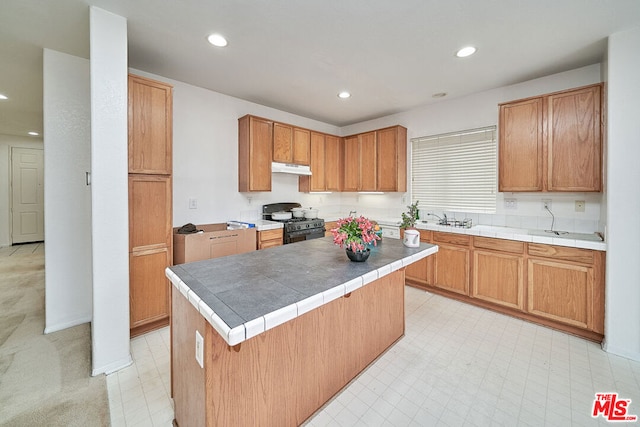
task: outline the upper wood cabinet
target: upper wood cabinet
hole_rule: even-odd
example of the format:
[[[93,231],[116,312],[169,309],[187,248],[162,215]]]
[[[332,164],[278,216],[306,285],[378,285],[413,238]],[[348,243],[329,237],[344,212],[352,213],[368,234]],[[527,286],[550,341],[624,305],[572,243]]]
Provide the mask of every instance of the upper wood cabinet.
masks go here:
[[[377,157],[377,191],[403,192],[407,191],[407,158],[406,154],[407,146],[407,129],[400,125],[376,131]]]
[[[362,191],[403,192],[407,190],[406,175],[407,162],[406,149],[406,128],[399,126],[382,129],[346,137],[344,141],[344,174],[343,191]]]
[[[543,191],[543,101],[541,97],[527,100],[500,105],[499,148],[499,191]]]
[[[279,123],[273,123],[273,161],[283,163],[305,165],[310,165],[310,131],[305,129],[297,128],[287,125]]]
[[[161,82],[129,74],[128,82],[128,173],[157,174],[171,175],[172,171],[172,86]]]
[[[271,121],[248,115],[239,119],[239,165],[238,169],[239,177],[239,192],[267,191],[271,191],[271,171],[272,153],[274,130],[274,123]]]
[[[312,176],[303,176],[299,177],[299,190],[304,192],[327,191],[326,158],[326,136],[323,134],[314,132],[310,132],[310,168],[312,172]]]
[[[344,143],[343,139],[335,136],[325,135],[325,175],[326,191],[342,191],[342,177],[344,157]]]
[[[603,131],[602,108],[602,83],[584,87],[507,103],[499,105],[499,191],[504,192],[512,191],[595,192],[602,190],[602,139]]]

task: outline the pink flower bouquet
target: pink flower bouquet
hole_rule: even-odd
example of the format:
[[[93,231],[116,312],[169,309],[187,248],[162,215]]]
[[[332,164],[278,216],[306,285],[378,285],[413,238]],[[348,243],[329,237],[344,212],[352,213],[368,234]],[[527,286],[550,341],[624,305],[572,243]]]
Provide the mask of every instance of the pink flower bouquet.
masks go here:
[[[359,217],[352,217],[342,218],[337,221],[337,228],[331,230],[335,244],[341,247],[345,246],[354,252],[365,250],[365,245],[370,244],[376,245],[376,241],[380,239],[374,228],[374,224],[367,218],[361,216]]]

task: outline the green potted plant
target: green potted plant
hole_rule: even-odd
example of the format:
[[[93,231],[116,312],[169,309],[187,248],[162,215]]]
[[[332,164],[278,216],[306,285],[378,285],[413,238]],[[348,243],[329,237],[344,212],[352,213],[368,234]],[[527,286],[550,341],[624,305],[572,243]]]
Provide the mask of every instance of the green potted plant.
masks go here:
[[[404,229],[404,233],[403,244],[408,247],[419,247],[420,243],[420,235],[419,231],[415,227],[415,223],[419,218],[419,214],[418,205],[419,201],[416,202],[408,206],[407,205],[408,211],[402,213],[402,222],[400,227]]]
[[[419,214],[418,205],[419,201],[416,202],[408,206],[407,207],[408,211],[401,214],[402,218],[402,222],[400,228],[408,229],[415,228],[415,223],[419,218]]]

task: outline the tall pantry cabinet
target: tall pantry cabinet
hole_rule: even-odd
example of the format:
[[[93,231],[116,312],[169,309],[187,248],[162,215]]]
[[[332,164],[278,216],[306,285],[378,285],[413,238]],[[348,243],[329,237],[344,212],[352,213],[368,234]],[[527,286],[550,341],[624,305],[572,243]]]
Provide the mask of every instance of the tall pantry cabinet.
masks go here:
[[[173,257],[172,252],[172,85],[129,74],[128,83],[128,142],[129,222],[130,302],[130,335],[135,336],[168,325],[170,318],[170,287],[164,272],[166,267],[171,265]]]

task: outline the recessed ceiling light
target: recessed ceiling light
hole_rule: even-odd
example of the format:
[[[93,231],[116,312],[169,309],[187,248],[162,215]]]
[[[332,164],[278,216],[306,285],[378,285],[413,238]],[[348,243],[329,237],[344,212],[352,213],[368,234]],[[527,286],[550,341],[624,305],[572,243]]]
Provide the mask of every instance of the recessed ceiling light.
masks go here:
[[[475,53],[477,49],[472,46],[468,46],[463,48],[456,52],[456,56],[461,58],[463,57],[467,57]]]
[[[34,131],[31,131],[27,133],[30,135],[33,136],[39,136],[39,133]]]
[[[0,100],[7,100],[8,98],[7,96],[1,93],[0,94]]]
[[[351,97],[351,95],[350,93],[346,91],[341,91],[343,92],[338,93],[338,97],[342,99],[346,99]]]
[[[439,92],[441,93],[435,93],[431,96],[434,98],[441,98],[446,96],[448,94],[444,92]]]
[[[226,38],[219,34],[212,34],[208,36],[207,40],[213,45],[217,47],[223,47],[227,46],[228,42],[227,42]]]

